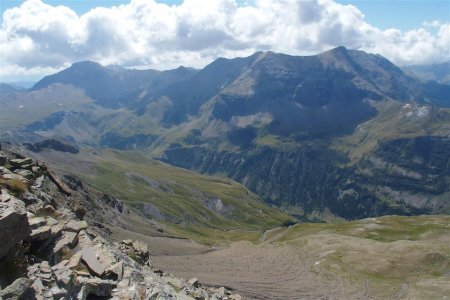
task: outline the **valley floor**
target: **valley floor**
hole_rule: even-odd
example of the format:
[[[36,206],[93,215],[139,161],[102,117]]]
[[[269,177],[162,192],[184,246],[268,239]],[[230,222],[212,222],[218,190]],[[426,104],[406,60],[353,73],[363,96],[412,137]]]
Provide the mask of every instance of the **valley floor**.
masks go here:
[[[384,217],[357,221],[334,225],[326,224],[300,224],[287,229],[281,228],[262,233],[260,242],[238,241],[213,249],[209,246],[201,245],[189,240],[164,237],[146,237],[153,254],[153,267],[162,269],[187,279],[196,277],[204,284],[214,286],[226,286],[242,295],[244,299],[449,299],[450,291],[450,218],[446,216],[425,216],[423,217]]]
[[[154,256],[154,263],[155,267],[161,268],[185,278],[198,277],[201,282],[210,285],[223,285],[235,290],[246,299],[328,299],[332,298],[339,299],[347,298],[351,295],[356,297],[364,295],[365,291],[352,291],[350,287],[343,285],[338,279],[327,282],[319,278],[318,274],[314,273],[308,260],[299,250],[291,246],[254,245],[248,242],[243,241],[233,243],[229,247],[208,253],[191,255],[169,256]]]

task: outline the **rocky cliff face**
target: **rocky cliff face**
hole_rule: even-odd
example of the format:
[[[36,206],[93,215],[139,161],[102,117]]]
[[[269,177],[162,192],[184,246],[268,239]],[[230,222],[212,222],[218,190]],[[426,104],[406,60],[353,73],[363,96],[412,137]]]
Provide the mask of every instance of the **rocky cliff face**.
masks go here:
[[[0,288],[0,299],[172,299],[240,299],[239,295],[233,295],[223,288],[202,288],[195,278],[185,281],[163,271],[153,269],[147,244],[137,241],[125,240],[121,242],[111,242],[104,238],[107,230],[98,224],[105,223],[120,227],[120,215],[130,213],[121,202],[113,197],[97,192],[74,177],[59,178],[41,162],[0,151]]]
[[[338,216],[350,219],[392,214],[409,215],[436,213],[447,213],[450,209],[450,204],[446,195],[449,191],[448,181],[450,177],[450,142],[449,138],[424,136],[410,139],[398,139],[381,143],[374,152],[355,162],[351,162],[346,154],[332,149],[329,144],[317,142],[303,144],[294,148],[276,149],[268,147],[249,148],[239,152],[213,151],[203,147],[175,147],[166,151],[163,160],[177,166],[209,174],[223,174],[240,182],[259,195],[267,202],[283,208],[294,208],[303,210],[305,215],[327,210]]]

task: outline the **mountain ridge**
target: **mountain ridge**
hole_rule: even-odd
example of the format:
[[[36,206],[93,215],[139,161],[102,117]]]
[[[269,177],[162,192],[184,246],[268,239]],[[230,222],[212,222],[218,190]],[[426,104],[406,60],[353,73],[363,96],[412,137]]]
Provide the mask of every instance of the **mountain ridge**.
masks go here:
[[[394,155],[401,164],[408,162],[388,144],[404,139],[433,138],[430,142],[446,149],[450,118],[450,86],[433,82],[422,82],[379,55],[338,47],[317,55],[307,56],[293,56],[271,52],[258,52],[250,56],[231,59],[220,58],[200,70],[179,69],[151,74],[152,79],[141,86],[142,78],[118,93],[112,98],[106,97],[111,90],[95,100],[90,98],[85,90],[86,102],[69,95],[83,92],[81,84],[70,88],[62,84],[31,92],[2,98],[5,103],[19,103],[21,99],[24,107],[20,110],[11,105],[6,106],[9,115],[19,122],[33,113],[25,107],[35,104],[30,99],[45,99],[63,89],[67,95],[67,108],[48,107],[48,118],[35,117],[32,124],[20,123],[13,128],[5,126],[5,130],[16,132],[15,139],[32,139],[32,143],[54,137],[78,146],[103,147],[141,151],[148,157],[163,159],[167,163],[206,173],[226,175],[244,184],[270,203],[290,210],[321,214],[327,211],[348,218],[390,213],[411,214],[435,212],[439,204],[443,211],[448,211],[445,196],[448,190],[436,188],[448,179],[447,169],[436,175],[429,165],[405,167],[390,158]],[[110,74],[98,81],[110,84],[109,79],[121,81],[117,74],[148,74],[117,68],[111,70],[89,62],[90,67]],[[434,186],[413,196],[402,189],[418,181],[411,174],[417,174],[420,169],[421,184]],[[376,178],[381,175],[389,178],[397,176],[393,185]],[[429,176],[438,176],[439,180],[428,182]],[[423,153],[418,151],[416,156],[424,161]],[[282,168],[286,169],[290,176],[282,175]],[[381,165],[387,167],[380,174],[378,170]],[[368,164],[378,171],[371,173]],[[326,182],[331,186],[321,187],[322,182]],[[315,154],[307,149],[317,149]],[[424,199],[430,199],[428,207]],[[296,162],[293,166],[285,162]],[[432,190],[440,191],[433,195]]]

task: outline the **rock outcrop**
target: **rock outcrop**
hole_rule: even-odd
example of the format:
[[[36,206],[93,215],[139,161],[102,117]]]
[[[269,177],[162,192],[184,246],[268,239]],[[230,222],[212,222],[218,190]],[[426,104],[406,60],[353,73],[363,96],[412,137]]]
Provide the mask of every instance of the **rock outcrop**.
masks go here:
[[[239,295],[233,295],[224,288],[204,288],[195,278],[188,281],[177,278],[160,270],[152,269],[151,259],[147,244],[139,241],[125,240],[121,242],[110,242],[105,237],[105,232],[82,219],[86,216],[88,220],[103,220],[99,217],[105,210],[110,214],[128,213],[120,201],[110,196],[90,191],[77,179],[71,178],[66,183],[47,168],[45,164],[21,157],[13,157],[0,151],[1,164],[0,183],[1,188],[0,205],[0,299],[151,299],[240,299]],[[89,207],[80,213],[85,205]],[[21,170],[30,171],[26,173]]]
[[[2,189],[0,206],[0,260],[4,257],[21,241],[28,237],[31,233],[24,202],[23,202],[11,195],[5,190]]]

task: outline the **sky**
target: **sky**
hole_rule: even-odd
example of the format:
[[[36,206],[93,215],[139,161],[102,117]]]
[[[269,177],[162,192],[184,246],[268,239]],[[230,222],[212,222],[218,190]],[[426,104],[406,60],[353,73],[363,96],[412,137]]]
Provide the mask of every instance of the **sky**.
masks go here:
[[[181,65],[200,68],[219,57],[247,56],[257,51],[272,51],[295,55],[311,55],[339,46],[381,54],[400,66],[436,63],[450,60],[450,0],[157,0],[0,0],[1,27],[0,32],[0,81],[33,80],[58,71],[77,61],[92,60],[105,64],[118,64],[126,67],[164,69],[175,68]]]

